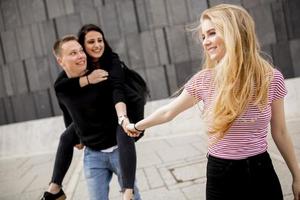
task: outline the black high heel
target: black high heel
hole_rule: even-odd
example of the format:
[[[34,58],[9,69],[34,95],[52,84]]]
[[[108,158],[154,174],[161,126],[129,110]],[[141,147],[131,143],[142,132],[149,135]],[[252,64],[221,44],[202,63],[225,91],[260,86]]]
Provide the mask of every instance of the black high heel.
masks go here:
[[[66,198],[66,196],[63,190],[61,188],[60,190],[57,194],[53,194],[49,192],[45,191],[42,197],[41,196],[41,200],[65,200]]]

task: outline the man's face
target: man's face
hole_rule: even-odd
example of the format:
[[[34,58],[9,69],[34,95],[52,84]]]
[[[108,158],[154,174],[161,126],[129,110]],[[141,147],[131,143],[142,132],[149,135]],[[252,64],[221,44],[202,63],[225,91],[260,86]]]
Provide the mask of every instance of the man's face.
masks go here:
[[[77,41],[73,40],[64,43],[61,48],[61,54],[57,59],[58,62],[62,67],[68,76],[69,77],[77,77],[81,76],[85,73],[86,67],[86,56],[81,45],[77,42]]]

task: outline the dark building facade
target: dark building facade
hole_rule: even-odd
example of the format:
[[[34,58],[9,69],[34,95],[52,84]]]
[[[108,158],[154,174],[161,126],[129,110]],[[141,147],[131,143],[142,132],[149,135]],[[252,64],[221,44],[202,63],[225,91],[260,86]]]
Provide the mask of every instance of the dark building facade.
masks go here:
[[[151,92],[151,101],[168,97],[187,81],[200,67],[201,61],[201,52],[200,43],[197,43],[191,32],[187,31],[186,27],[196,22],[201,12],[206,8],[223,2],[236,4],[244,6],[255,19],[257,32],[264,51],[272,58],[274,63],[283,73],[286,78],[300,77],[300,0],[294,0],[149,0],[0,0],[0,117],[0,124],[5,124],[53,116],[61,114],[53,90],[53,83],[60,69],[56,64],[51,51],[52,45],[57,38],[67,34],[75,34],[83,24],[93,23],[102,27],[112,47],[130,67],[136,69],[148,82]]]

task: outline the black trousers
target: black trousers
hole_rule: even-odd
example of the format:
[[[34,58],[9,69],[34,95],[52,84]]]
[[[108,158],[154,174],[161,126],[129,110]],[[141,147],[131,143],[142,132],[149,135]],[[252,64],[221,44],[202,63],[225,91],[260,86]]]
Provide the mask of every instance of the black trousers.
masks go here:
[[[51,182],[60,185],[62,185],[63,180],[71,164],[73,156],[74,145],[79,144],[80,142],[79,138],[76,133],[72,123],[62,134],[60,138],[56,154],[54,166],[52,176]],[[120,168],[122,177],[122,182],[123,188],[133,188],[134,186],[136,167],[136,159],[135,140],[127,135],[124,131],[122,127],[118,126],[117,130],[117,141],[119,150]]]
[[[206,197],[207,200],[264,200],[268,199],[277,200],[283,200],[283,196],[281,186],[277,175],[273,167],[272,162],[268,153],[264,151],[264,153],[246,159],[238,160],[230,160],[218,158],[208,155],[207,172]]]

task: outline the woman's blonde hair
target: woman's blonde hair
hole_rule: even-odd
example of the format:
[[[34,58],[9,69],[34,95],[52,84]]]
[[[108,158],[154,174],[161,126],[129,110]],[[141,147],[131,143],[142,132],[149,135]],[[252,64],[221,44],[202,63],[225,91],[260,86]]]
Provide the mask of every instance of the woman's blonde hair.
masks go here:
[[[206,19],[211,20],[215,27],[217,33],[221,36],[224,41],[226,52],[224,56],[219,63],[213,62],[205,51],[204,55],[204,62],[203,69],[213,69],[215,89],[215,98],[213,102],[213,108],[209,114],[212,121],[209,132],[211,134],[216,134],[219,139],[224,137],[236,118],[244,112],[250,102],[262,109],[266,106],[268,98],[268,90],[271,80],[273,71],[271,66],[260,54],[260,47],[255,32],[255,25],[252,18],[245,9],[239,6],[227,4],[220,4],[204,11],[200,18],[200,26],[198,26],[198,31],[201,31],[201,22]]]

